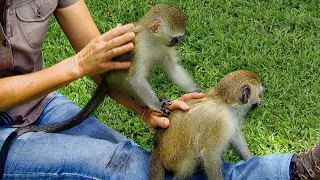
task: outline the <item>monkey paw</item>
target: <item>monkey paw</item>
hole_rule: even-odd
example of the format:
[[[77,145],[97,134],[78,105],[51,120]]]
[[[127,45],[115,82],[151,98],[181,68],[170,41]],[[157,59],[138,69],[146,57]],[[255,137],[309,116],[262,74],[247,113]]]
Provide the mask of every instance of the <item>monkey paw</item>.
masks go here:
[[[163,115],[167,117],[170,115],[171,111],[171,110],[168,109],[168,105],[172,104],[171,103],[171,100],[167,99],[162,99],[160,100],[160,104],[161,110]]]

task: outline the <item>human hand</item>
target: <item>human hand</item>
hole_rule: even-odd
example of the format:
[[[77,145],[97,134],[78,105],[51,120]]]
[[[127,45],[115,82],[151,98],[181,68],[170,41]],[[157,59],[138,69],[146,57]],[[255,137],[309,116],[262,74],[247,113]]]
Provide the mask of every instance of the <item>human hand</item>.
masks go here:
[[[127,31],[133,28],[133,24],[128,24],[123,26],[119,25],[115,28],[114,28],[100,36],[97,37],[91,40],[86,47],[81,50],[74,58],[74,67],[78,73],[79,77],[86,76],[91,76],[103,73],[110,70],[123,69],[127,69],[131,66],[131,62],[120,62],[112,61],[112,58],[133,50],[134,44],[130,41],[133,41],[136,35],[132,32]]]
[[[168,118],[163,116],[161,113],[154,111],[150,109],[145,109],[145,110],[142,115],[142,119],[144,119],[147,123],[150,128],[155,128],[159,126],[159,127],[166,128],[169,126],[170,122]],[[195,93],[197,92],[193,93],[186,94],[175,100],[174,99],[168,107],[169,110],[180,109],[184,111],[187,111],[191,108],[183,101],[190,99],[200,99],[204,97],[204,94],[202,93]]]

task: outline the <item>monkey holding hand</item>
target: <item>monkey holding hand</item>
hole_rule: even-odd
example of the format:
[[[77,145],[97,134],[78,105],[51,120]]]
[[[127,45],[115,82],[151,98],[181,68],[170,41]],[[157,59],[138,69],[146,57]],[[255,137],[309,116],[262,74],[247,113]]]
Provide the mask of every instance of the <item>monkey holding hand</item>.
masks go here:
[[[136,35],[135,41],[133,42],[135,45],[135,49],[128,53],[113,59],[116,61],[132,61],[132,64],[129,70],[120,70],[107,72],[103,74],[104,79],[105,79],[110,90],[115,90],[120,91],[123,96],[133,100],[135,103],[161,113],[165,115],[169,115],[170,111],[166,109],[165,102],[160,102],[152,89],[148,81],[157,64],[158,65],[162,66],[169,80],[188,93],[199,91],[195,83],[182,66],[178,64],[178,53],[175,47],[181,37],[183,37],[185,33],[185,19],[181,12],[177,9],[168,5],[162,4],[158,4],[151,7],[147,14],[142,19],[137,22],[132,30]]]
[[[192,99],[185,101],[190,107],[189,111],[174,110],[168,118],[170,119],[170,126],[166,129],[157,128],[154,140],[154,151],[151,156],[150,179],[165,179],[165,169],[175,173],[175,179],[183,179],[190,176],[199,168],[203,167],[207,175],[209,180],[223,179],[221,169],[222,160],[221,156],[226,147],[230,144],[238,155],[245,160],[253,156],[247,146],[246,141],[242,132],[242,121],[247,112],[254,109],[260,102],[260,96],[264,90],[257,75],[252,72],[244,70],[240,70],[228,74],[213,88],[207,93],[203,99]]]

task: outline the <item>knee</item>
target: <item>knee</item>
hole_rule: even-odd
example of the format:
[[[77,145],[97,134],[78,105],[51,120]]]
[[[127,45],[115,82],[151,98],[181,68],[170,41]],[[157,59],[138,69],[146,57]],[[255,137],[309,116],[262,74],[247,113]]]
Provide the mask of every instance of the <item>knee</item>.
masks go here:
[[[81,172],[91,177],[96,177],[99,179],[135,179],[140,180],[149,179],[149,161],[150,153],[139,146],[135,145],[130,141],[129,140],[116,144],[113,148],[105,149],[100,149],[100,151],[94,151],[86,153],[79,154],[81,160],[77,160],[76,166],[83,170],[88,172]]]
[[[104,148],[96,149],[93,147],[88,148],[86,152],[80,153],[74,158],[70,161],[68,166],[73,168],[69,169],[71,173],[66,173],[72,175],[78,178],[85,177],[94,177],[98,179],[135,179],[140,180],[149,179],[149,159],[150,153],[139,146],[135,145],[130,141],[125,141],[118,144],[114,144]]]
[[[149,168],[150,164],[149,162],[150,152],[147,151],[142,148],[141,147],[134,144],[130,141],[124,141],[119,145],[107,166],[107,170],[112,174],[122,179],[149,179]]]

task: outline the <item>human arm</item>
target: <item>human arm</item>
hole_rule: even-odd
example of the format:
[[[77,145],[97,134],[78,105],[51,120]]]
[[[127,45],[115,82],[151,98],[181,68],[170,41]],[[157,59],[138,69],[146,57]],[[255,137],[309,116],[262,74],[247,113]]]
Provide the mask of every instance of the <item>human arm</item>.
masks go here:
[[[59,23],[71,44],[75,52],[79,52],[82,48],[94,38],[100,36],[100,33],[93,20],[83,0],[79,0],[77,3],[70,7],[56,10],[55,15]],[[111,91],[108,95],[119,103],[128,108],[138,113],[139,114],[143,112],[143,108],[135,104],[133,101],[125,99],[120,93],[116,91]],[[100,80],[98,76],[90,76],[98,84]]]
[[[73,48],[76,53],[80,52],[90,41],[94,41],[95,38],[100,36],[101,34],[98,29],[92,18],[88,9],[85,4],[84,0],[80,0],[72,6],[65,8],[57,9],[54,13],[57,20],[60,26],[63,30],[66,36],[71,44]],[[90,76],[96,83],[100,83],[100,77],[97,75],[108,70],[112,67],[112,65],[118,62],[110,63],[110,59],[106,60],[100,59],[100,61],[91,61],[91,66],[104,66],[101,72],[95,74]],[[119,64],[123,64],[128,65],[124,63],[117,63]],[[130,48],[133,45],[130,43]],[[133,33],[130,34],[133,36]],[[122,26],[117,26],[120,27]]]
[[[3,78],[0,79],[0,111],[5,111],[13,107],[26,103],[43,96],[57,89],[66,85],[74,80],[84,76],[93,76],[112,69],[124,69],[129,68],[130,64],[129,62],[111,62],[111,58],[127,52],[135,48],[131,42],[135,37],[134,33],[125,33],[133,27],[129,23],[129,25],[117,27],[100,36],[97,36],[88,42],[81,44],[85,47],[74,56],[60,62],[50,67],[37,72],[22,75]],[[64,8],[64,10],[76,8],[80,5],[79,2],[67,8]],[[81,45],[75,47],[75,49],[79,49]],[[57,16],[62,15],[57,12]]]

